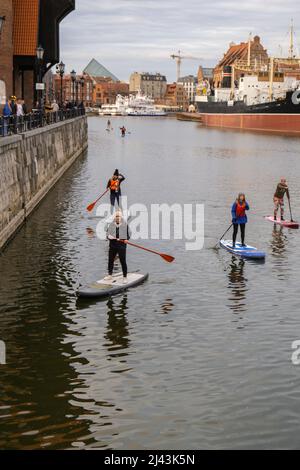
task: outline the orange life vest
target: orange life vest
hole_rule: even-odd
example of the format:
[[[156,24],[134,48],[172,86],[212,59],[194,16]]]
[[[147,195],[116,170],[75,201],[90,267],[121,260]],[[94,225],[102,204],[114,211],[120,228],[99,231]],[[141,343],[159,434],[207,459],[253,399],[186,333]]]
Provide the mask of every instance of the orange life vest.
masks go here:
[[[246,214],[246,203],[243,203],[241,206],[239,202],[236,205],[236,216],[237,218],[244,217]]]
[[[110,189],[113,191],[118,191],[119,189],[120,184],[119,179],[113,180],[115,179],[111,179],[110,185]]]

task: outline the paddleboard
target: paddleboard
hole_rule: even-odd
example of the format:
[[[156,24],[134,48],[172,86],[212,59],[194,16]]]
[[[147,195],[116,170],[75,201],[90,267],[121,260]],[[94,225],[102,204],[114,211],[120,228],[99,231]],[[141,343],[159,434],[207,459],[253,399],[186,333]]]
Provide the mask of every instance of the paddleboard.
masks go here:
[[[276,221],[273,216],[267,216],[269,217],[265,217],[265,219],[275,224],[277,224],[284,227],[289,228],[295,229],[299,229],[299,223],[292,221],[284,220],[284,221],[276,219]]]
[[[247,245],[244,248],[241,243],[236,243],[235,248],[233,248],[232,244],[232,240],[221,240],[220,242],[220,246],[228,251],[233,254],[240,257],[250,259],[265,259],[266,254],[264,253],[266,252],[259,251],[257,248]]]
[[[126,284],[123,283],[123,273],[119,273],[114,275],[112,280],[108,281],[104,279],[94,282],[89,285],[85,286],[81,286],[77,292],[77,296],[81,298],[102,298],[110,296],[115,295],[130,288],[137,286],[142,283],[148,278],[149,274],[133,273],[128,273],[127,280]]]

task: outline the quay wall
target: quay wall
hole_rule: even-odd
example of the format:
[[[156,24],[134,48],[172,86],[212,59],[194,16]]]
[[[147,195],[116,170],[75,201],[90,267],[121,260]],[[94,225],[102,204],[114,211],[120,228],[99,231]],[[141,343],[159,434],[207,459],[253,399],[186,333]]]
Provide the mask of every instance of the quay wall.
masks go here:
[[[21,134],[5,137],[0,137],[0,252],[30,214],[64,173],[88,146],[87,118],[83,116],[61,122]]]

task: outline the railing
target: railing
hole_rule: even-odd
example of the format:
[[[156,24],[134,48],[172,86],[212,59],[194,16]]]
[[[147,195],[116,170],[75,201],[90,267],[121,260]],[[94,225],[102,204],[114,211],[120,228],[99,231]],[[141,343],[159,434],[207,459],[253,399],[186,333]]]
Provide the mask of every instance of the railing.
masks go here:
[[[0,119],[0,138],[8,136],[15,134],[24,133],[28,131],[47,126],[53,124],[85,115],[85,108],[73,108],[75,109],[61,110],[54,112],[45,112],[35,111],[31,113],[27,114],[23,116],[17,116],[15,115],[7,117],[1,116]]]

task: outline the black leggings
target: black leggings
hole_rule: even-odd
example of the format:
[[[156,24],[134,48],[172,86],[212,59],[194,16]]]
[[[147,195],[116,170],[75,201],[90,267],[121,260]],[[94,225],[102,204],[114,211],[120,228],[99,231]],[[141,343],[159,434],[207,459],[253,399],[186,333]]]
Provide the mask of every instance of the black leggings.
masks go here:
[[[116,207],[115,206],[115,201],[117,201],[117,206],[119,209],[120,205],[120,196],[121,196],[120,192],[111,191],[110,196],[110,200],[112,208]]]
[[[113,241],[115,242],[110,242],[109,252],[108,271],[109,275],[113,274],[114,263],[117,253],[119,256],[120,262],[122,267],[123,275],[125,278],[127,276],[127,272],[126,253],[126,245],[121,242],[119,242]]]
[[[233,244],[235,245],[238,232],[238,228],[240,225],[241,237],[241,241],[243,245],[245,242],[245,224],[233,224],[234,228],[233,235]]]

